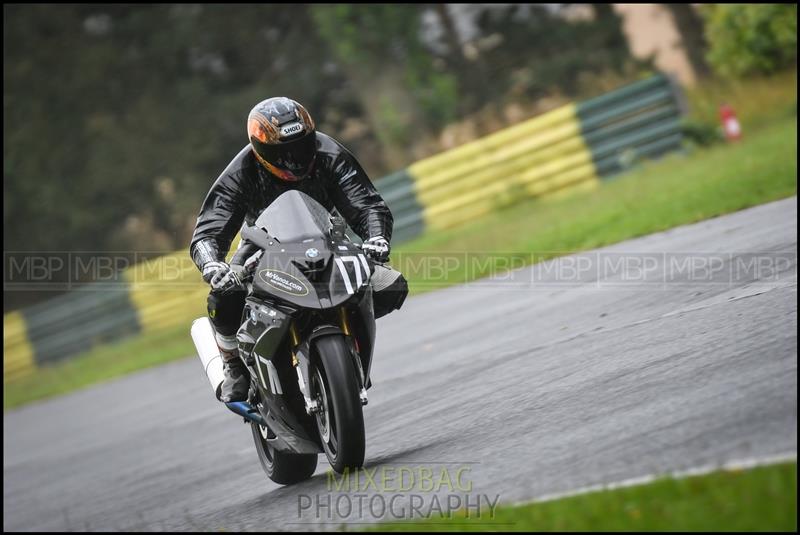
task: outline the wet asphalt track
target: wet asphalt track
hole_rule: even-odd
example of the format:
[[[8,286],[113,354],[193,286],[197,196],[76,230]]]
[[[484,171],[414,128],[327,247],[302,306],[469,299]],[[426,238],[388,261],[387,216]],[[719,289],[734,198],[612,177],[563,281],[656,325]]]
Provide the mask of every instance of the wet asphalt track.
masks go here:
[[[330,489],[323,455],[313,480],[284,489],[267,480],[259,466],[248,427],[214,400],[196,358],[183,360],[57,399],[6,412],[4,420],[4,530],[277,530],[336,528],[350,505],[349,530],[373,520],[385,503],[384,520],[417,506],[414,514],[435,508],[433,495],[446,512],[448,498],[513,502],[589,485],[742,458],[797,452],[797,254],[796,197],[529,268],[501,277],[411,298],[401,311],[378,321],[377,357],[366,415],[367,463],[378,480],[375,487],[365,478],[366,492]],[[424,492],[428,484],[419,480],[421,466],[432,470],[440,492]],[[675,279],[664,283],[664,266],[672,266]],[[443,468],[453,480],[453,492],[441,478]],[[383,499],[373,497],[385,476]],[[402,488],[395,476],[406,469]],[[648,270],[643,282],[638,267]]]

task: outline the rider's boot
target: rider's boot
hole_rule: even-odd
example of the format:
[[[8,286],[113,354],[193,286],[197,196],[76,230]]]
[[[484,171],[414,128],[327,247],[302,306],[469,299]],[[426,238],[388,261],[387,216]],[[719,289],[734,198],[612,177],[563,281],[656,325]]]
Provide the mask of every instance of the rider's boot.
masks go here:
[[[250,382],[250,374],[246,366],[240,357],[235,336],[227,337],[217,333],[216,338],[217,343],[223,362],[223,369],[225,377],[221,388],[220,401],[226,402],[247,401]]]

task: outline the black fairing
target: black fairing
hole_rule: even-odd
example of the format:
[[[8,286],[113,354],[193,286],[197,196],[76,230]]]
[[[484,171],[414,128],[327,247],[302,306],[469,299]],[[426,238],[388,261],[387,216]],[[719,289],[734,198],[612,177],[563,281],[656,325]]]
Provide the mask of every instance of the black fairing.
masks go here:
[[[321,333],[341,333],[338,307],[344,306],[352,336],[346,337],[354,354],[360,357],[363,385],[368,387],[375,336],[375,324],[370,277],[372,268],[359,248],[342,235],[337,240],[331,232],[330,214],[311,198],[297,191],[289,191],[281,196],[260,215],[254,226],[243,229],[242,236],[263,249],[264,253],[255,271],[251,291],[246,300],[241,326],[237,334],[241,354],[253,372],[254,383],[257,387],[256,404],[280,440],[274,446],[290,451],[307,453],[321,451],[313,417],[307,415],[296,372],[306,375],[313,355],[309,342]],[[301,339],[295,351],[299,361],[296,368],[292,363],[289,330],[292,321],[296,325]]]
[[[331,235],[331,217],[327,210],[308,196],[298,191],[290,191],[283,194],[260,215],[253,226],[243,230],[243,237],[263,248],[265,252],[255,271],[253,281],[253,294],[261,297],[281,300],[302,308],[327,309],[339,306],[349,300],[363,287],[367,285],[372,269],[362,251],[346,238],[334,239]]]
[[[313,424],[305,413],[291,362],[287,333],[291,319],[288,314],[256,298],[247,297],[243,316],[244,320],[237,334],[239,344],[240,354],[255,373],[254,379],[258,389],[258,406],[272,427],[282,427],[283,433],[278,429],[272,429],[285,443],[285,449],[298,452],[310,453],[320,451],[313,429]]]

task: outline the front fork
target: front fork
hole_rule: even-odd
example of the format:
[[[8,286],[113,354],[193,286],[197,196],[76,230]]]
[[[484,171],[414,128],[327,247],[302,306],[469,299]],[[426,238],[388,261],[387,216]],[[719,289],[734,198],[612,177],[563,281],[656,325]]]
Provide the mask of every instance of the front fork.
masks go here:
[[[360,389],[359,395],[362,405],[367,405],[368,398],[365,386],[367,379],[364,372],[356,341],[351,334],[347,309],[342,305],[339,309],[340,326],[346,337],[347,343],[350,349],[350,353],[358,373]]]
[[[299,388],[304,398],[306,412],[310,415],[317,413],[321,410],[320,404],[316,399],[312,399],[309,385],[310,381],[308,365],[303,365],[298,357],[301,342],[298,330],[294,321],[292,321],[289,328],[291,343],[292,364],[296,370]],[[360,387],[359,397],[363,406],[369,402],[365,386],[366,380],[362,365],[350,327],[348,315],[346,310],[343,306],[338,309],[339,328],[344,335],[356,368]],[[309,362],[306,357],[305,363]]]
[[[298,350],[300,343],[300,339],[296,323],[292,320],[289,327],[289,331],[291,343],[290,349],[291,353],[291,361],[297,375],[299,388],[304,399],[305,409],[309,415],[319,412],[320,408],[318,401],[311,398],[311,394],[309,386],[310,380],[308,366],[301,366],[300,361],[297,356]]]

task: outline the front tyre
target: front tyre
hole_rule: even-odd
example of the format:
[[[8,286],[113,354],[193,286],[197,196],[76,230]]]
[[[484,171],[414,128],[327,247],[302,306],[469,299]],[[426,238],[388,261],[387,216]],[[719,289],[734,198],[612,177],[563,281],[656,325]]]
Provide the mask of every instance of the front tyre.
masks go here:
[[[296,483],[308,479],[315,473],[318,454],[295,454],[277,451],[267,442],[267,437],[272,438],[276,436],[268,429],[251,421],[251,428],[256,448],[262,467],[269,478],[276,483],[286,485]]]
[[[365,434],[359,382],[349,349],[342,335],[328,335],[314,339],[318,357],[311,374],[311,391],[321,409],[314,415],[325,454],[335,472],[341,473],[348,468],[357,468],[363,466],[365,453]]]

